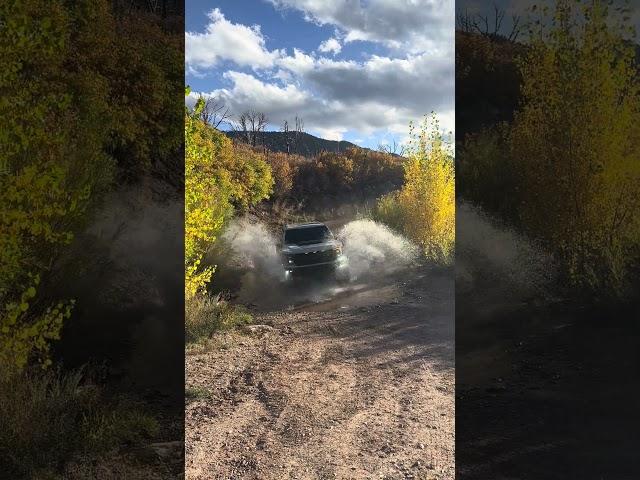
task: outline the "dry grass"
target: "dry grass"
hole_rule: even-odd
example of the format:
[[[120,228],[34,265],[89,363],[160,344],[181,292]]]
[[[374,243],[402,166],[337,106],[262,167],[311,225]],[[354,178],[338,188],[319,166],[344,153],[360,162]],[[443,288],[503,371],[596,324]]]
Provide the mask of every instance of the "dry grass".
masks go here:
[[[253,321],[251,314],[242,306],[233,305],[219,298],[213,297],[206,295],[200,295],[186,301],[185,309],[185,340],[188,347],[197,345],[202,346],[210,341],[214,333],[221,330],[225,330],[239,326],[249,324]]]
[[[6,478],[57,478],[67,462],[81,454],[96,459],[123,446],[137,446],[158,433],[158,423],[131,400],[106,398],[97,386],[83,382],[84,376],[80,371],[68,373],[36,371],[15,376],[0,383],[0,463]]]

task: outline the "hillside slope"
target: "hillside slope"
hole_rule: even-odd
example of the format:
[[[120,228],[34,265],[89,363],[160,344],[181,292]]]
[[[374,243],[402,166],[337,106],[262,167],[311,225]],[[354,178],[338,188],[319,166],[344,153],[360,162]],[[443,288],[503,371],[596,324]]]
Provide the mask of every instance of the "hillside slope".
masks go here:
[[[312,156],[324,151],[339,153],[349,148],[362,148],[355,144],[347,141],[337,141],[320,138],[305,132],[299,134],[297,141],[294,142],[290,140],[290,153],[294,153],[306,156]],[[263,145],[270,151],[287,153],[287,138],[285,132],[269,131],[267,132],[261,132],[256,142],[257,145]],[[246,141],[242,132],[234,131],[227,131],[226,134],[231,138],[235,140]],[[294,135],[289,133],[290,137]]]

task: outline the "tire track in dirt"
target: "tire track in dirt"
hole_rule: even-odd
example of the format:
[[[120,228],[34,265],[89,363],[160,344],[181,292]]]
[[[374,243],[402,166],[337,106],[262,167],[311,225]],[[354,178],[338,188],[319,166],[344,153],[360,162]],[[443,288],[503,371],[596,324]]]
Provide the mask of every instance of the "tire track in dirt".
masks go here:
[[[186,479],[448,479],[454,477],[454,416],[453,277],[450,271],[426,271],[405,284],[400,298],[381,304],[336,311],[300,311],[260,314],[255,321],[271,325],[273,330],[261,336],[248,336],[235,332],[219,335],[216,347],[207,352],[187,355],[186,371],[188,388],[207,393],[187,402],[186,410]]]

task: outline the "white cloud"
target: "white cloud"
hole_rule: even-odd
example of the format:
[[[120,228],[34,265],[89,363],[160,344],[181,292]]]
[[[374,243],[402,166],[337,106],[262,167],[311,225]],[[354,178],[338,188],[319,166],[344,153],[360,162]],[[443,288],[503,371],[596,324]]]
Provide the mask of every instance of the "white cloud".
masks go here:
[[[272,76],[273,76],[273,78],[277,79],[286,84],[286,83],[290,82],[294,79],[293,78],[292,74],[288,71],[282,69],[278,69]]]
[[[283,9],[295,9],[301,11],[307,20],[323,25],[327,24],[334,25],[344,33],[346,42],[359,41],[370,41],[382,43],[397,50],[401,48],[414,53],[440,48],[443,42],[449,41],[453,42],[455,11],[453,0],[369,0],[365,2],[360,0],[338,0],[334,1],[318,0],[269,0],[275,7]]]
[[[277,63],[281,67],[297,75],[302,75],[314,68],[315,59],[296,48],[294,48],[294,56],[284,56],[278,59]]]
[[[225,73],[224,77],[231,83],[230,87],[218,89],[202,95],[216,97],[224,101],[236,115],[249,109],[265,112],[269,118],[270,125],[279,126],[285,119],[291,121],[297,115],[303,118],[308,131],[327,138],[341,139],[346,131],[356,131],[368,136],[380,132],[390,132],[396,135],[407,135],[409,120],[419,120],[424,113],[429,113],[429,109],[419,101],[414,101],[415,106],[409,102],[397,102],[393,97],[359,98],[348,96],[344,98],[332,98],[319,94],[312,93],[312,89],[305,89],[293,84],[279,85],[271,84],[252,75],[234,71]],[[453,124],[448,124],[452,117],[448,115],[442,118],[443,127],[453,129]],[[200,93],[194,93],[193,98],[197,97]]]
[[[264,112],[268,114],[273,111],[278,112],[282,110],[287,110],[301,108],[305,105],[308,100],[308,94],[300,90],[297,86],[290,84],[283,87],[273,84],[267,83],[249,74],[233,71],[229,71],[224,74],[224,78],[232,82],[233,86],[232,92],[226,89],[220,89],[218,92],[229,101],[237,105],[242,105],[246,108],[232,110],[236,112],[250,108]]]
[[[339,54],[342,48],[340,42],[335,38],[331,38],[319,44],[318,51],[325,53],[331,53],[334,55]]]
[[[345,128],[317,128],[316,130],[319,137],[324,138],[330,140],[341,141],[344,137],[344,133],[348,130]]]
[[[453,131],[455,127],[454,106],[453,62],[434,59],[425,54],[396,58],[373,56],[365,62],[337,61],[323,57],[312,57],[296,49],[293,56],[280,57],[276,62],[277,68],[271,76],[275,82],[246,73],[228,70],[223,76],[230,86],[205,94],[220,97],[236,115],[248,109],[266,112],[273,125],[280,125],[286,118],[290,121],[297,115],[303,118],[307,127],[325,138],[340,139],[346,131],[359,131],[366,135],[381,131],[391,132],[395,135],[406,135],[410,121],[419,121],[423,115],[436,110],[444,130]]]
[[[249,26],[232,23],[226,19],[221,11],[217,8],[208,13],[209,21],[204,32],[185,32],[185,59],[188,71],[196,71],[214,67],[224,60],[229,60],[240,66],[249,66],[253,68],[269,68],[273,66],[275,60],[283,54],[280,50],[268,51],[265,47],[265,39],[257,25]]]
[[[187,65],[194,69],[213,68],[225,59],[240,67],[225,72],[223,77],[228,85],[205,94],[220,97],[236,116],[248,108],[265,112],[274,127],[297,115],[302,117],[308,130],[325,138],[342,139],[347,131],[362,137],[390,135],[394,138],[406,138],[409,121],[419,121],[425,113],[436,111],[445,130],[454,131],[454,21],[453,0],[342,0],[333,2],[316,0],[269,0],[278,7],[301,9],[309,21],[336,26],[335,35],[320,44],[316,52],[307,53],[297,48],[287,52],[280,50],[269,51],[259,27],[229,23],[217,8],[209,14],[210,21],[204,33],[187,33]],[[389,48],[386,54],[372,55],[364,60],[336,60],[330,56],[341,52],[343,42],[358,40],[375,41]],[[244,43],[234,43],[241,33]]]
[[[299,62],[293,62],[290,57],[279,60],[279,64],[284,68],[294,68],[295,78],[299,84],[319,97],[329,99],[356,109],[362,103],[372,102],[378,105],[385,105],[390,112],[397,108],[406,113],[403,122],[405,130],[409,120],[414,120],[431,111],[442,112],[453,109],[454,99],[454,69],[453,60],[433,58],[426,54],[410,55],[405,58],[394,58],[375,56],[364,62],[348,61],[337,61],[322,57],[316,58],[305,56],[304,62],[300,61],[303,54],[299,54]],[[442,121],[452,131],[455,125],[446,119]],[[300,68],[300,63],[304,63],[304,68]]]

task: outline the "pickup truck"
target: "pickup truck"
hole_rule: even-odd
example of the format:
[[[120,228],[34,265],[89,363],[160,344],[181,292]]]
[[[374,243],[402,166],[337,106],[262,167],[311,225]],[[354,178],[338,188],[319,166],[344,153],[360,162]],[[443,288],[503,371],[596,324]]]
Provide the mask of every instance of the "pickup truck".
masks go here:
[[[323,269],[335,272],[346,264],[342,252],[342,244],[325,224],[318,222],[310,222],[308,223],[294,224],[285,226],[283,230],[281,252],[281,256],[286,278],[290,277],[294,273]]]

